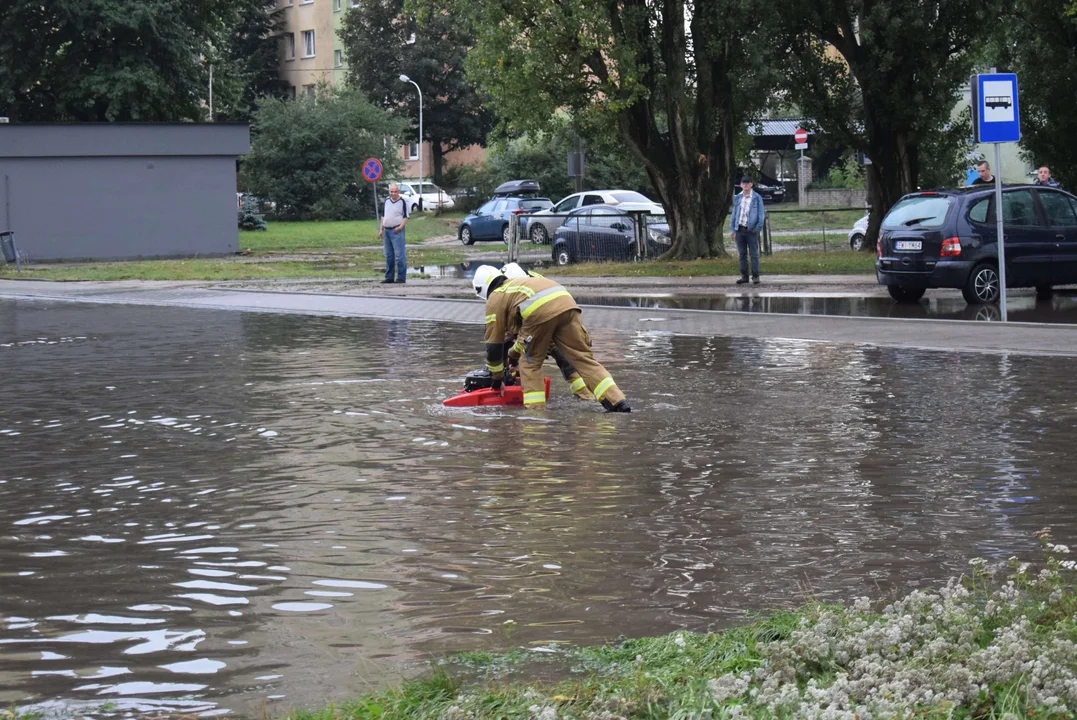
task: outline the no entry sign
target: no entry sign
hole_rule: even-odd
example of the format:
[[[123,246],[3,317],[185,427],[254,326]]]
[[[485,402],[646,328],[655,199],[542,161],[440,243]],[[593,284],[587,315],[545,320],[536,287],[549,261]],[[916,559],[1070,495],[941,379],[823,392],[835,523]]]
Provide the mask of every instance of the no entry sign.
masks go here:
[[[808,134],[806,130],[799,128],[794,131],[794,138],[796,143],[806,143],[808,138]]]
[[[370,182],[375,182],[381,177],[382,171],[382,165],[380,161],[375,158],[369,158],[363,163],[362,172],[364,179]]]

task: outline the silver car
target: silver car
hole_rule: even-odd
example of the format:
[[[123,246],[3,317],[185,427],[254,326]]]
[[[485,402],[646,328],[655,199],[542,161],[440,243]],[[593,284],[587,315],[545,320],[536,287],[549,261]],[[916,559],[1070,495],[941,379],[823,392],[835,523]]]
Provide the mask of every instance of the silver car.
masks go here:
[[[654,202],[640,193],[628,190],[594,190],[571,194],[564,198],[549,210],[533,213],[528,216],[527,229],[527,237],[532,243],[549,244],[555,232],[563,223],[568,213],[576,208],[591,205],[610,205],[629,204],[634,209],[645,209],[655,215],[664,215],[664,210],[660,204]]]
[[[855,251],[859,251],[863,249],[868,227],[869,215],[866,215],[857,221],[849,232],[848,237],[850,248]]]

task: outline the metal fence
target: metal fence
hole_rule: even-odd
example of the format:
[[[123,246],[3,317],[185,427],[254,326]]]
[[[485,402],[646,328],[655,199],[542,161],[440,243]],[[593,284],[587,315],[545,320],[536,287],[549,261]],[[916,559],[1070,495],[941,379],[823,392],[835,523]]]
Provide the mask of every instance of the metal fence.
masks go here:
[[[669,230],[664,216],[656,216],[644,211],[622,211],[605,208],[597,208],[592,212],[555,213],[547,212],[513,214],[510,219],[507,261],[549,262],[555,265],[565,265],[584,262],[635,262],[664,253],[670,246]]]
[[[510,217],[507,261],[544,262],[561,265],[583,262],[631,262],[656,257],[668,250],[670,243],[669,229],[664,216],[654,216],[642,211],[623,212],[597,208],[590,213],[555,213],[544,211],[530,214],[522,213]],[[860,249],[856,238],[862,240],[867,227],[859,231],[857,224],[869,211],[864,208],[779,208],[768,205],[760,241],[760,251],[768,256],[774,252],[797,251],[833,252]]]

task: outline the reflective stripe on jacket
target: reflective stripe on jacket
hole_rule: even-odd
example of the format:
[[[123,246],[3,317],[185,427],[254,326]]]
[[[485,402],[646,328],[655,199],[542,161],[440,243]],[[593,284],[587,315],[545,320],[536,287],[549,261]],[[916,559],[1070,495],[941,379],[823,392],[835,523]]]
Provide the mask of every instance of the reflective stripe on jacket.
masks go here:
[[[527,277],[507,280],[488,296],[485,308],[485,340],[487,351],[487,366],[496,377],[503,364],[503,344],[507,334],[517,332],[524,321],[541,323],[554,318],[567,311],[580,309],[569,292],[554,281],[543,277]]]

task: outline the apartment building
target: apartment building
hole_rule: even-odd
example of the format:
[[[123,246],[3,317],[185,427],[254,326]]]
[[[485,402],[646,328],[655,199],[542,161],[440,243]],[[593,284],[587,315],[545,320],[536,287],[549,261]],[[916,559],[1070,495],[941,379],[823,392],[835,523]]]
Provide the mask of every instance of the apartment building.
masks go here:
[[[338,33],[344,15],[350,8],[357,7],[362,0],[278,0],[278,6],[282,11],[279,66],[281,78],[289,84],[292,97],[313,92],[321,81],[331,85],[345,82],[345,66],[344,49]],[[429,179],[433,169],[433,153],[428,141],[419,145],[417,138],[397,149],[405,167],[402,178],[419,178],[419,158],[421,152],[423,175]],[[445,166],[481,163],[485,157],[485,150],[477,145],[445,154]],[[429,103],[437,88],[423,88],[425,102]],[[414,86],[406,85],[401,92],[415,92]]]
[[[282,17],[280,45],[280,74],[290,87],[292,96],[313,92],[318,83],[323,81],[331,85],[344,81],[345,74],[343,46],[337,33],[343,14],[349,6],[356,6],[360,0],[278,0],[278,7],[282,9]]]

